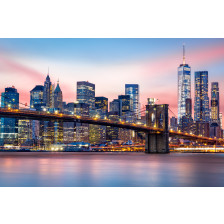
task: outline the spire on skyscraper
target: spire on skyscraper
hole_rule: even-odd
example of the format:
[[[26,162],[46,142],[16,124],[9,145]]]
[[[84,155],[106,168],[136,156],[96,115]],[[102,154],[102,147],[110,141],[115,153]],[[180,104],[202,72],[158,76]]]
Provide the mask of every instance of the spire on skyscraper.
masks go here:
[[[183,42],[183,65],[187,64],[186,63],[185,52],[185,44]]]

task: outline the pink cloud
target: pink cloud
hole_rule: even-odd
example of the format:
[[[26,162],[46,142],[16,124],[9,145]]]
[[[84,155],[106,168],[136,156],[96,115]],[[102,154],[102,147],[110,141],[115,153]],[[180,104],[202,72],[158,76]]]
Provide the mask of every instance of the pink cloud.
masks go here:
[[[64,101],[73,102],[76,98],[76,81],[89,79],[89,75],[87,79],[87,73],[96,74],[89,81],[96,83],[96,96],[104,96],[108,97],[110,101],[115,98],[120,94],[124,94],[124,83],[139,83],[140,85],[141,102],[144,106],[148,97],[153,97],[158,98],[160,103],[168,103],[177,115],[177,68],[182,61],[181,57],[181,53],[172,52],[168,55],[163,55],[148,61],[135,61],[126,63],[119,66],[115,65],[105,66],[90,66],[86,70],[79,67],[80,70],[75,70],[68,76],[66,80],[61,79],[60,84],[63,94]],[[0,57],[1,89],[2,92],[7,85],[15,85],[19,92],[21,101],[29,103],[29,91],[37,84],[43,84],[46,76],[40,72],[26,65],[26,63],[19,63],[14,57],[10,58],[10,55],[6,55],[1,52]],[[223,59],[224,57],[224,46],[216,44],[216,45],[199,48],[187,52],[187,62],[192,68],[192,84],[193,82],[193,71],[196,67],[198,68],[215,63]],[[60,73],[65,72],[65,77],[67,74],[63,69]],[[108,77],[104,75],[108,73]],[[55,77],[51,76],[52,80]]]

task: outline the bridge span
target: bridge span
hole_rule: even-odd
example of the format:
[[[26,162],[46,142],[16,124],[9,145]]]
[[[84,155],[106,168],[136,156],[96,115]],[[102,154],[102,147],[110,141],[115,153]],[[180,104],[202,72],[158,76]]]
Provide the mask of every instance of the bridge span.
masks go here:
[[[42,112],[25,109],[20,109],[0,108],[0,117],[5,118],[12,118],[32,120],[42,120],[58,122],[74,122],[115,127],[134,130],[140,132],[144,132],[146,135],[146,146],[145,144],[146,153],[169,153],[169,137],[177,137],[183,139],[188,139],[193,141],[197,141],[209,144],[224,144],[224,139],[219,139],[206,137],[177,131],[173,131],[168,129],[168,105],[154,105],[154,107],[147,105],[146,108],[146,125],[131,123],[129,123],[122,121],[115,122],[108,119],[101,119],[90,117],[85,117],[74,115],[70,115],[59,113],[52,113],[41,111]],[[154,120],[150,118],[153,117],[153,112],[155,117]],[[160,121],[162,116],[162,122]]]

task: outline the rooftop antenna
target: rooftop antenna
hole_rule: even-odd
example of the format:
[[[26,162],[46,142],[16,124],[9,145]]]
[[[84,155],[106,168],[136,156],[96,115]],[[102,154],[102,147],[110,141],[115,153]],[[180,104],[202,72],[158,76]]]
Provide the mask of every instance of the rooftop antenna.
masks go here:
[[[49,66],[48,68],[48,76],[49,74]]]
[[[185,43],[183,43],[183,65],[187,64],[186,63],[185,52]]]

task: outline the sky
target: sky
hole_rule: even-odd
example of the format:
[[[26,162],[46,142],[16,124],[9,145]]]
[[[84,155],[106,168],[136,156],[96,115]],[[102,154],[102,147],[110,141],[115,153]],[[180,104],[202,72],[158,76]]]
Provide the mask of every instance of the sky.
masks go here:
[[[218,81],[220,85],[220,90],[221,112],[224,112],[224,104],[223,100],[224,86],[224,39],[179,39],[171,38],[153,39],[149,38],[137,39],[126,38],[116,39],[90,39],[86,38],[80,39],[46,39],[42,38],[38,39],[28,39],[0,39],[0,91],[4,93],[4,88],[11,86],[15,86],[20,94],[20,102],[29,104],[30,92],[36,85],[43,85],[49,68],[49,72],[51,80],[55,84],[59,78],[60,87],[63,93],[63,101],[72,102],[76,101],[76,85],[77,81],[88,81],[96,85],[96,96],[103,96],[108,97],[110,101],[125,93],[125,84],[139,84],[140,88],[140,96],[141,106],[144,107],[149,97],[157,98],[159,103],[168,103],[173,112],[177,115],[177,68],[182,62],[182,45],[185,44],[186,48],[186,62],[191,66],[192,98],[194,100],[194,71],[207,70],[209,75],[209,89],[212,81]]]

